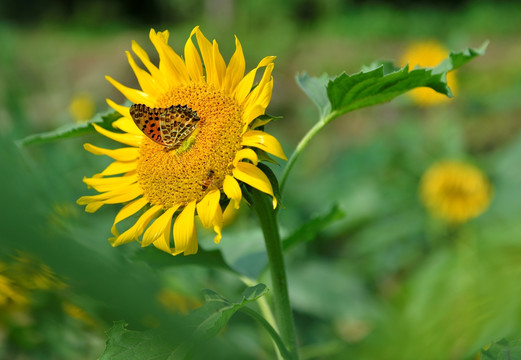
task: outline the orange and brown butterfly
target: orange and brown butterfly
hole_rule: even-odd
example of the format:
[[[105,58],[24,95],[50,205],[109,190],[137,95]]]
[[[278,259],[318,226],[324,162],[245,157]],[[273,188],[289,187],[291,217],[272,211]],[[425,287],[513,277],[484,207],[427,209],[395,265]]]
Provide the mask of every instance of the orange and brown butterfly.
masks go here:
[[[166,151],[178,149],[181,145],[194,131],[200,118],[195,111],[185,105],[173,105],[167,108],[152,108],[142,104],[135,104],[130,107],[130,114],[135,123],[142,132],[149,138],[156,143],[165,146]]]

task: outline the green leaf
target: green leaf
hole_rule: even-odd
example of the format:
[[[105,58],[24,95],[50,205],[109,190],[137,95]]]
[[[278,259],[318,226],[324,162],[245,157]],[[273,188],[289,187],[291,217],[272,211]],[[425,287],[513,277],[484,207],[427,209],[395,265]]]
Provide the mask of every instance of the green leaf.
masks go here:
[[[318,108],[321,117],[327,114],[331,111],[331,106],[326,90],[327,85],[331,78],[325,73],[319,77],[310,77],[304,72],[296,75],[296,79],[297,83],[300,87],[315,104]]]
[[[445,60],[436,67],[432,68],[416,68],[410,71],[407,65],[399,70],[385,74],[392,68],[385,64],[375,69],[351,75],[343,73],[327,84],[327,93],[331,106],[331,110],[340,115],[361,108],[387,102],[408,91],[418,87],[429,87],[452,98],[452,93],[446,83],[446,73],[460,67],[475,57],[484,53],[487,42],[478,49],[468,49],[464,51],[450,54],[449,58]]]
[[[210,241],[201,241],[199,245],[209,251],[219,251],[227,265],[237,273],[253,279],[257,278],[265,268],[267,263],[267,256],[262,231],[258,228],[257,224],[250,221],[245,221],[240,224],[235,223],[231,226],[225,228],[223,235],[226,237],[227,241],[222,241],[217,245]]]
[[[503,339],[493,344],[486,350],[481,350],[481,360],[514,360],[521,359],[521,340],[510,341]]]
[[[275,116],[267,114],[264,114],[257,117],[257,118],[253,120],[250,127],[253,129],[257,129],[262,130],[266,124],[273,120],[278,120],[282,118],[281,116]]]
[[[366,72],[377,69],[377,68],[382,67],[383,67],[384,76],[385,75],[394,72],[400,69],[400,67],[396,67],[394,63],[390,61],[375,61],[370,64],[370,65],[366,66],[364,65],[361,70],[362,72]]]
[[[93,123],[109,130],[114,121],[122,117],[120,114],[114,111],[109,111],[103,114],[98,114],[89,121],[80,123],[69,123],[59,127],[52,131],[30,135],[18,141],[18,145],[24,146],[29,145],[42,143],[83,135],[95,131],[92,125]]]
[[[253,302],[268,292],[266,285],[260,283],[244,290],[240,301],[235,304],[213,291],[208,289],[202,290],[206,301],[202,307],[189,314],[187,318],[188,321],[194,329],[189,339],[176,350],[175,354],[175,358],[184,358],[203,341],[218,334],[227,324],[231,317],[238,311],[249,303]]]
[[[198,265],[210,268],[217,268],[232,271],[234,271],[225,261],[220,251],[218,250],[206,250],[200,247],[196,256],[188,256],[176,257],[151,247],[145,248],[137,248],[133,254],[128,257],[134,261],[147,263],[154,268],[189,265]]]
[[[193,334],[198,339],[203,340],[216,335],[221,330],[224,328],[230,319],[237,311],[248,303],[255,301],[268,292],[266,285],[262,284],[258,284],[252,287],[249,287],[243,292],[241,301],[237,303],[233,303],[212,290],[206,289],[203,290],[205,301],[205,305],[193,312],[190,316],[197,324]]]
[[[310,220],[297,229],[297,230],[283,240],[283,249],[285,251],[292,247],[304,242],[308,242],[314,240],[318,234],[320,232],[332,223],[345,217],[345,213],[335,204],[327,214],[318,216]]]
[[[160,335],[153,331],[132,331],[126,329],[126,323],[122,321],[114,322],[114,326],[107,332],[108,338],[105,350],[99,359],[102,360],[168,360],[174,350],[174,345],[170,343]]]
[[[263,161],[277,165],[280,165],[276,160],[271,157],[268,153],[263,150],[256,148],[254,150],[256,153],[258,157],[259,162],[262,161]]]
[[[384,75],[383,65],[377,69],[366,72],[361,72],[350,76],[344,73],[336,78],[328,84],[327,90],[328,96],[331,102],[333,111],[337,111],[339,115],[361,108],[387,102],[404,93],[415,88],[424,86],[429,87],[441,93],[451,97],[452,93],[446,83],[443,73],[433,75],[431,69],[416,69],[409,72],[408,66],[406,66],[399,71]]]
[[[216,335],[221,330],[222,330],[232,316],[245,305],[254,301],[268,293],[267,286],[261,283],[244,290],[241,300],[237,303],[233,303],[210,289],[204,289],[203,292],[205,299],[205,304],[200,308],[189,315],[189,321],[196,325],[193,334],[194,337],[200,340],[203,340]]]
[[[475,57],[484,55],[489,43],[487,40],[479,48],[475,49],[469,48],[459,52],[451,52],[449,58],[444,60],[437,66],[433,69],[433,73],[437,74],[443,72],[448,72],[456,69],[464,65]]]
[[[168,339],[158,331],[132,331],[126,329],[126,323],[122,321],[115,322],[113,327],[107,332],[108,338],[106,348],[99,360],[162,360],[183,359],[189,356],[195,346],[207,339],[216,335],[225,327],[232,316],[247,304],[255,301],[269,291],[264,284],[258,284],[245,289],[239,302],[233,303],[211,290],[205,289],[203,292],[206,302],[203,306],[190,314],[186,317],[183,326],[187,325],[193,330],[191,334],[187,334],[187,340],[180,345]]]

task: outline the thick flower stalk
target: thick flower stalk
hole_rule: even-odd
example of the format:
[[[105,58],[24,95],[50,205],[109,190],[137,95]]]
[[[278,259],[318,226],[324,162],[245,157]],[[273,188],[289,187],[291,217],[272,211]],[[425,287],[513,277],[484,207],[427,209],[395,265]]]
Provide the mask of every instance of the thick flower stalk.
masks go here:
[[[125,86],[110,77],[106,78],[132,103],[153,109],[162,109],[186,107],[197,117],[197,125],[182,144],[173,151],[148,137],[136,124],[128,108],[107,99],[107,103],[123,116],[112,124],[122,132],[114,132],[94,125],[99,133],[127,146],[111,150],[85,143],[85,149],[96,155],[106,155],[115,160],[102,172],[83,181],[101,194],[79,198],[78,203],[86,206],[86,212],[94,212],[105,204],[125,204],[116,216],[111,230],[113,237],[109,239],[112,245],[116,246],[136,240],[143,246],[153,245],[166,252],[176,255],[182,253],[186,255],[196,253],[198,248],[195,218],[198,217],[202,225],[215,231],[215,243],[220,241],[224,212],[239,208],[242,194],[239,182],[243,182],[273,197],[273,208],[277,205],[269,179],[257,166],[259,160],[255,148],[285,160],[285,156],[277,138],[256,128],[266,123],[257,118],[264,114],[271,98],[273,85],[272,73],[274,56],[263,58],[256,68],[245,74],[245,61],[240,41],[236,39],[236,49],[227,66],[215,41],[209,42],[197,26],[192,32],[184,47],[184,60],[168,44],[169,33],[150,31],[150,39],[159,54],[159,66],[154,65],[147,54],[135,41],[131,48],[146,69],[139,67],[132,55],[127,51],[128,60],[142,89],[133,89]],[[136,214],[137,219],[131,227],[122,232],[116,227],[120,222]],[[253,86],[258,72],[260,80]],[[198,47],[192,42],[195,36]]]

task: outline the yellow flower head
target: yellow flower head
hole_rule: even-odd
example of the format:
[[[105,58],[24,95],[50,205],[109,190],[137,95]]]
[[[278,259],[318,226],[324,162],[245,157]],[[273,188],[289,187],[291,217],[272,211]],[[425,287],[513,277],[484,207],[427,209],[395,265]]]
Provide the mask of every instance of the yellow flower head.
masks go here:
[[[25,291],[16,286],[16,282],[4,275],[0,274],[0,309],[6,310],[2,308],[12,305],[25,305],[29,302],[28,297]]]
[[[98,155],[106,155],[115,160],[102,172],[84,180],[86,184],[102,194],[79,198],[78,203],[86,206],[86,212],[94,212],[105,204],[125,204],[116,216],[111,232],[114,236],[109,240],[114,247],[137,239],[143,247],[152,244],[163,251],[176,255],[197,253],[198,246],[194,217],[198,217],[205,228],[212,227],[216,233],[215,242],[220,242],[223,222],[221,199],[230,199],[229,205],[238,208],[243,195],[238,180],[272,196],[274,208],[276,204],[269,178],[257,167],[258,158],[255,147],[285,160],[283,150],[276,138],[255,128],[265,123],[256,119],[263,114],[271,99],[273,83],[272,74],[274,56],[268,56],[261,60],[257,67],[245,75],[245,61],[240,42],[235,39],[236,49],[227,66],[216,41],[210,42],[196,26],[184,46],[184,60],[168,44],[169,33],[150,31],[150,39],[159,54],[159,66],[154,65],[147,54],[136,42],[132,42],[132,50],[147,70],[140,68],[129,51],[127,57],[140,85],[140,90],[126,87],[110,77],[106,78],[132,102],[140,105],[139,109],[177,109],[187,106],[190,110],[184,113],[198,120],[195,128],[182,135],[183,143],[173,150],[146,136],[133,120],[129,108],[107,100],[109,105],[123,116],[112,125],[123,132],[113,132],[95,125],[98,132],[127,146],[111,150],[85,144],[86,150]],[[132,227],[121,233],[116,227],[119,222],[138,213],[139,217]],[[259,82],[254,87],[254,81],[258,72],[262,72]],[[195,36],[198,50],[192,41]],[[163,127],[160,134],[166,135]]]
[[[71,102],[69,106],[69,112],[76,122],[80,122],[85,121],[90,119],[94,116],[95,112],[95,105],[92,96],[86,93],[82,93],[75,96]]]
[[[30,293],[35,290],[55,291],[63,288],[66,286],[48,266],[30,254],[20,252],[8,263],[0,262],[0,308],[5,307],[24,307],[30,303]]]
[[[178,313],[187,314],[191,311],[202,306],[203,305],[201,301],[197,299],[182,293],[173,291],[168,289],[163,289],[158,293],[157,297],[160,303],[169,311]]]
[[[491,200],[492,191],[490,183],[482,172],[477,168],[469,164],[457,161],[443,161],[435,164],[426,171],[422,178],[420,186],[421,198],[424,204],[433,214],[442,218],[452,223],[461,223],[478,216],[487,209]]]
[[[406,50],[400,60],[400,64],[403,66],[408,63],[411,70],[416,66],[425,67],[434,67],[438,65],[449,56],[449,51],[441,44],[434,40],[412,43]],[[449,101],[450,98],[436,92],[430,88],[425,87],[423,88],[418,88],[411,91],[409,93],[414,102],[421,106],[428,106],[435,105]],[[457,82],[455,72],[451,72],[447,73],[447,83],[454,94],[457,89]]]

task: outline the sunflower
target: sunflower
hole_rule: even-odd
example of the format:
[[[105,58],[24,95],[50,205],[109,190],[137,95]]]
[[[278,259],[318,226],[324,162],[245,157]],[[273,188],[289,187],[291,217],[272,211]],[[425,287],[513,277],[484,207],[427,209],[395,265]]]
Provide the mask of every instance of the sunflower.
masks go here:
[[[100,134],[125,145],[117,149],[105,149],[89,144],[84,145],[86,150],[97,155],[106,155],[115,160],[102,172],[83,181],[101,194],[78,198],[78,204],[86,206],[86,212],[94,212],[105,204],[124,204],[116,216],[111,231],[113,236],[109,240],[114,247],[136,240],[143,246],[152,245],[173,255],[197,253],[198,246],[195,218],[206,228],[212,227],[216,234],[214,241],[220,242],[223,222],[223,212],[238,208],[242,197],[241,182],[272,196],[274,209],[277,205],[270,180],[258,166],[258,150],[286,160],[284,153],[277,139],[258,128],[268,121],[261,118],[271,99],[273,84],[272,74],[274,56],[264,57],[256,67],[245,75],[245,61],[240,41],[235,39],[236,50],[226,66],[216,41],[210,42],[196,26],[184,46],[184,60],[168,44],[169,33],[151,30],[149,37],[159,55],[159,66],[154,66],[148,55],[136,42],[132,41],[132,50],[147,70],[140,68],[130,53],[125,53],[142,89],[135,89],[124,86],[110,77],[105,77],[131,102],[153,108],[187,107],[198,116],[197,128],[176,151],[166,151],[165,146],[152,141],[137,127],[130,114],[129,107],[119,105],[107,98],[108,104],[122,116],[112,124],[119,132],[115,132],[93,125]],[[131,227],[121,233],[116,224],[136,214],[138,218]],[[260,79],[254,87],[256,75]],[[193,42],[194,35],[199,48]]]
[[[428,40],[426,41],[413,43],[408,46],[400,60],[401,65],[409,64],[409,68],[411,69],[417,66],[424,67],[434,67],[438,65],[449,56],[449,51],[441,44],[435,40]],[[438,93],[431,88],[424,87],[411,90],[408,94],[415,103],[421,106],[430,106],[444,103],[451,100],[446,96]],[[457,90],[457,80],[454,71],[447,73],[447,83],[453,93]]]
[[[420,186],[420,192],[422,201],[429,211],[435,215],[444,219],[451,223],[462,223],[483,213],[488,207],[490,203],[492,194],[492,189],[490,184],[485,175],[479,169],[472,165],[458,161],[441,161],[431,166],[425,173],[422,178]]]
[[[81,122],[86,121],[90,119],[94,116],[95,112],[95,104],[93,99],[91,95],[87,93],[76,94],[72,100],[69,106],[69,112],[73,119],[77,122]]]

